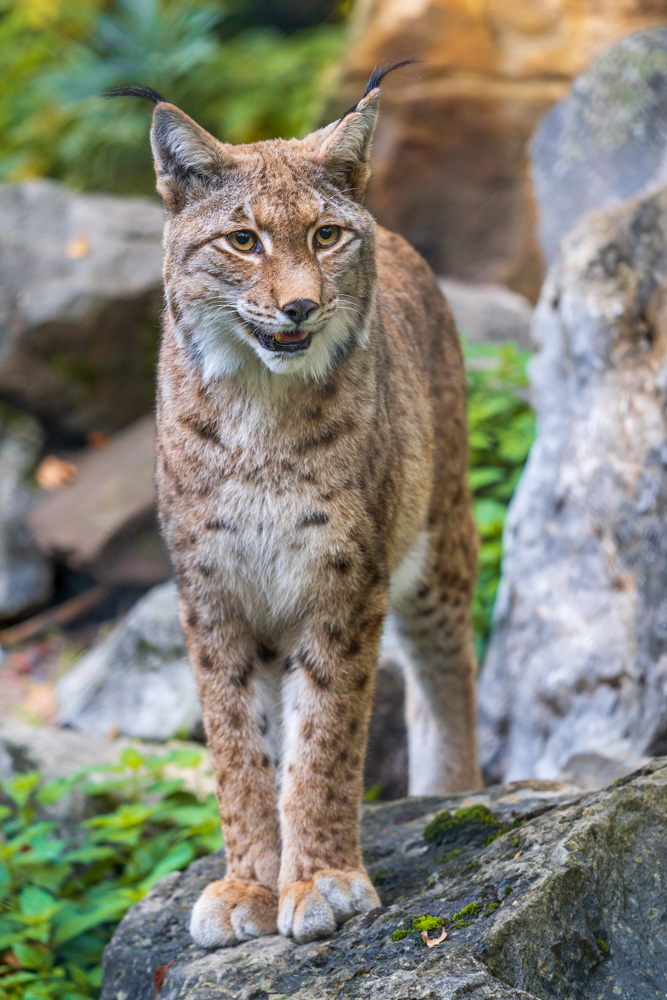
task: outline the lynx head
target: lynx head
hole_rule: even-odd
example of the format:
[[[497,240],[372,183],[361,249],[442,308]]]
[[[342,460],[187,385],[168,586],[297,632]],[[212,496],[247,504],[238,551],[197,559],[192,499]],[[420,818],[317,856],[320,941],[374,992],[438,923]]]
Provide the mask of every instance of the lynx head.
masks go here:
[[[154,91],[144,87],[110,88],[106,96],[142,96],[155,103],[151,135],[158,189],[166,209],[164,277],[167,306],[179,343],[207,381],[226,375],[268,369],[275,374],[296,373],[305,378],[321,378],[349,352],[365,344],[374,303],[375,265],[375,222],[361,202],[369,177],[369,151],[378,111],[380,82],[389,70],[375,71],[361,100],[340,119],[300,140],[274,140],[235,146],[217,140],[185,114]]]

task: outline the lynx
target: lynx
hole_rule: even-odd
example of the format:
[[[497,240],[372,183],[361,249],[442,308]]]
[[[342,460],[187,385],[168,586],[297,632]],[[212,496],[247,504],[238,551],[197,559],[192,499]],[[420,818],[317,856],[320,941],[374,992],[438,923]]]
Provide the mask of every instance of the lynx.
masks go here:
[[[362,202],[369,175],[369,152],[384,72],[374,71],[363,98],[340,119],[300,140],[278,140],[235,146],[220,142],[150,88],[115,88],[110,95],[144,96],[154,103],[151,139],[159,192],[166,208],[164,278],[166,302],[157,379],[157,486],[160,520],[178,580],[183,628],[199,687],[226,848],[226,875],[206,888],[192,911],[191,935],[203,948],[219,947],[278,931],[302,942],[329,935],[349,917],[381,905],[361,859],[358,823],[366,742],[381,632],[390,609],[407,654],[406,701],[411,794],[446,793],[480,786],[475,743],[475,662],[470,607],[478,551],[467,484],[467,448],[462,357],[451,314],[428,266],[403,239],[380,228]]]

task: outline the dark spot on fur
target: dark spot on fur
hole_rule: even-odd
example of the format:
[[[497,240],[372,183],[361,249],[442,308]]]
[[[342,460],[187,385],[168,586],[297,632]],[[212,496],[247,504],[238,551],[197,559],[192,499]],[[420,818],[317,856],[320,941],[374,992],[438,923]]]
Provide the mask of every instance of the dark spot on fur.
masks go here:
[[[258,728],[260,733],[263,737],[267,735],[268,729],[268,719],[266,715],[263,715],[260,720]]]
[[[291,673],[294,669],[294,664],[292,658],[288,656],[285,660],[283,664],[283,673]]]
[[[329,688],[331,684],[331,677],[324,671],[319,663],[306,655],[303,659],[303,667],[310,681],[317,687],[322,690]]]
[[[333,645],[340,643],[344,636],[344,631],[341,626],[333,623],[328,623],[323,627],[326,633],[330,644]]]
[[[270,766],[271,762],[269,756],[266,754],[264,754],[261,759],[260,765],[264,768],[268,768]]]
[[[312,721],[307,721],[302,727],[301,731],[301,735],[304,741],[310,741],[314,734],[314,725]]]
[[[214,663],[211,657],[207,654],[202,654],[199,661],[201,668],[208,671],[214,669]]]
[[[219,440],[216,427],[212,422],[203,420],[195,415],[191,415],[180,420],[183,425],[192,431],[202,440],[208,442],[218,442]]]
[[[230,727],[235,730],[239,730],[242,726],[243,721],[241,714],[234,710],[230,710],[227,716],[227,720]]]
[[[356,678],[354,686],[356,690],[363,691],[368,685],[370,681],[370,673],[365,674],[361,674]]]
[[[233,682],[240,687],[246,687],[254,669],[252,662],[247,661],[233,678]]]
[[[212,531],[223,530],[230,531],[230,532],[235,530],[234,526],[230,523],[219,517],[208,519],[205,523],[205,528]]]
[[[297,450],[302,453],[324,446],[331,444],[344,434],[349,433],[356,428],[356,423],[350,418],[333,422],[320,433],[312,435],[299,443]]]
[[[359,639],[355,637],[348,643],[345,649],[345,653],[348,657],[352,657],[356,656],[360,652],[361,646]]]
[[[300,528],[314,525],[322,525],[327,523],[329,519],[327,514],[320,511],[311,512],[303,516],[299,523]]]
[[[199,617],[196,611],[191,611],[188,615],[187,620],[187,624],[190,628],[194,628],[198,625],[199,621]]]
[[[330,564],[338,571],[343,574],[345,574],[349,571],[351,564],[349,560],[345,556],[340,553],[338,553],[331,557],[330,558]]]
[[[210,577],[212,573],[212,569],[210,565],[204,563],[200,563],[197,567],[202,576],[206,577]]]
[[[258,653],[259,657],[262,661],[266,662],[275,658],[275,651],[269,647],[264,644],[260,644],[258,648]]]

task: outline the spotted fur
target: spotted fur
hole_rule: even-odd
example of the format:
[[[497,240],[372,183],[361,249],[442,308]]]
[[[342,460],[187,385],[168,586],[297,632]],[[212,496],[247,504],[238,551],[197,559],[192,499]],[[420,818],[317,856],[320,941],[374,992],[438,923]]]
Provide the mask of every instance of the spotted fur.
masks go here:
[[[426,263],[400,238],[379,228],[362,203],[380,89],[375,85],[344,118],[302,140],[278,140],[236,147],[219,142],[154,92],[152,140],[158,187],[166,208],[164,271],[166,306],[158,375],[157,482],[161,522],[178,578],[183,627],[200,690],[226,846],[227,875],[207,888],[192,912],[192,935],[205,948],[279,930],[302,941],[330,934],[342,920],[380,903],[362,864],[357,827],[366,739],[380,637],[390,605],[410,657],[406,683],[412,793],[443,793],[476,787],[480,781],[474,738],[474,657],[470,612],[477,549],[466,480],[466,436],[462,358],[451,314]],[[229,233],[255,233],[259,244],[251,253],[232,246]],[[314,242],[321,227],[340,227],[340,238],[325,248]],[[310,304],[298,332],[285,307],[295,302]],[[282,349],[283,337],[303,337],[306,349]]]

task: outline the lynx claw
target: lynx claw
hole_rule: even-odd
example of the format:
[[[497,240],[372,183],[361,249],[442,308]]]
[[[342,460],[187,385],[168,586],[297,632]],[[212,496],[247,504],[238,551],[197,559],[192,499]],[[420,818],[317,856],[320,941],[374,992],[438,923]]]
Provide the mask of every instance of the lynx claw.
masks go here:
[[[287,884],[280,895],[278,926],[280,933],[293,937],[299,944],[332,935],[337,926],[355,915],[380,906],[380,900],[365,872],[325,869],[315,873],[311,881],[298,881]]]
[[[198,945],[205,948],[225,947],[260,936],[275,934],[277,929],[277,895],[262,885],[220,880],[208,885],[195,904],[191,915],[190,934]]]

